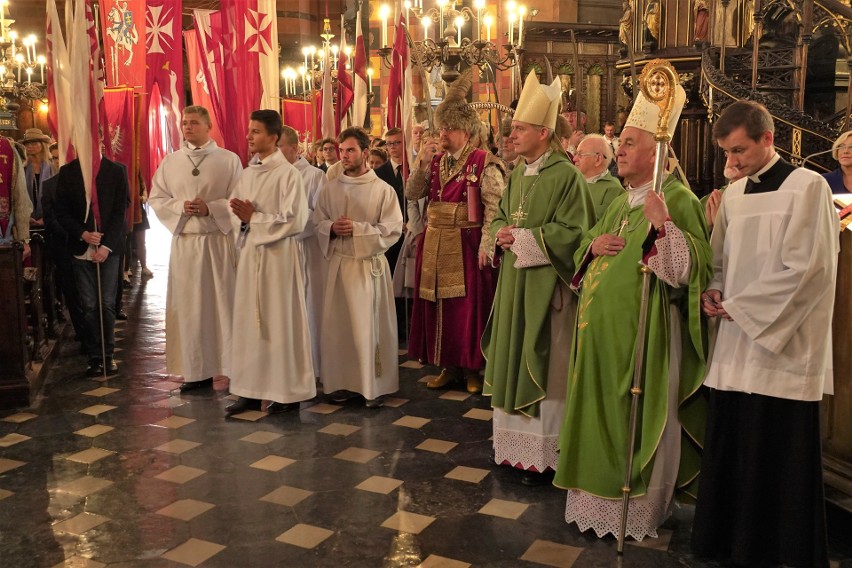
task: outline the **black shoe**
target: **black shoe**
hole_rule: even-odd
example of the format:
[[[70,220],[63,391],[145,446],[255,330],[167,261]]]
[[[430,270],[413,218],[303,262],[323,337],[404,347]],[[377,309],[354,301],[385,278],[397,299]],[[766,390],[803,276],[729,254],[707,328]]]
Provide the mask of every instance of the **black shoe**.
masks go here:
[[[234,402],[225,408],[227,417],[228,416],[241,413],[250,410],[261,410],[261,401],[262,400],[242,397],[240,397]]]
[[[281,413],[300,409],[300,402],[288,403],[271,402],[267,405],[266,412],[269,414]]]
[[[87,377],[96,377],[104,375],[104,366],[102,363],[101,359],[93,359],[89,361],[89,367],[86,373]],[[112,358],[107,358],[106,371],[106,376],[111,376],[118,373],[118,366]]]
[[[338,390],[330,394],[329,397],[332,401],[339,404],[343,404],[352,401],[357,398],[361,396],[357,393],[345,390]]]
[[[119,320],[124,321],[128,320],[128,316],[126,312],[122,309],[116,312],[116,320]]]
[[[182,393],[198,389],[205,388],[211,388],[213,385],[213,377],[198,381],[186,382],[180,385],[179,390]]]
[[[543,473],[531,471],[525,471],[521,479],[521,483],[526,486],[532,487],[546,485],[552,482],[555,472],[548,470]]]

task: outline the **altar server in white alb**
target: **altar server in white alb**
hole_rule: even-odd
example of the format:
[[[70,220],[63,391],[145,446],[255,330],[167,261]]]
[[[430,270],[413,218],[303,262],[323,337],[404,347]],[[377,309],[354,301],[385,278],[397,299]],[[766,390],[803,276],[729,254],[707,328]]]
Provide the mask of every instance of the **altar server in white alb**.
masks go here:
[[[353,127],[343,131],[339,137],[343,174],[328,183],[320,194],[314,215],[319,246],[328,262],[324,296],[320,361],[322,365],[321,375],[324,389],[337,402],[363,395],[368,407],[375,408],[382,406],[381,396],[397,391],[399,383],[397,325],[390,270],[384,252],[398,240],[402,231],[403,219],[396,193],[367,166],[369,136],[362,128]]]
[[[199,105],[184,108],[182,120],[183,145],[181,149],[165,157],[154,176],[149,201],[158,218],[173,233],[168,277],[166,319],[166,365],[169,374],[183,376],[185,381],[179,389],[183,392],[212,386],[212,376],[229,375],[232,325],[232,308],[236,269],[236,259],[228,201],[239,180],[242,170],[239,158],[233,153],[218,146],[209,136],[211,121],[208,111]]]
[[[302,177],[309,210],[309,219],[304,230],[297,238],[301,242],[304,256],[304,276],[307,312],[310,329],[314,371],[320,373],[319,351],[320,321],[322,314],[322,305],[326,263],[320,250],[311,218],[316,205],[319,194],[326,182],[326,175],[322,170],[312,165],[303,157],[299,155],[299,136],[296,130],[286,125],[283,128],[280,150],[289,163],[297,169]]]
[[[308,206],[301,175],[277,148],[282,132],[281,116],[274,110],[258,110],[251,113],[247,138],[250,151],[254,154],[230,203],[239,252],[234,308],[234,333],[230,392],[240,397],[226,409],[228,415],[250,410],[260,410],[262,401],[270,401],[265,410],[270,413],[298,409],[299,402],[315,397],[316,390],[305,298],[301,248],[298,239],[308,221]]]
[[[729,105],[714,124],[713,137],[727,156],[727,164],[745,177],[727,187],[722,197],[711,240],[715,275],[701,298],[705,314],[718,319],[718,332],[705,383],[710,389],[706,435],[693,532],[693,549],[701,556],[715,557],[739,566],[829,566],[823,489],[819,401],[832,391],[832,322],[839,243],[839,221],[826,180],[815,172],[788,164],[774,151],[774,122],[765,107],[748,100]]]

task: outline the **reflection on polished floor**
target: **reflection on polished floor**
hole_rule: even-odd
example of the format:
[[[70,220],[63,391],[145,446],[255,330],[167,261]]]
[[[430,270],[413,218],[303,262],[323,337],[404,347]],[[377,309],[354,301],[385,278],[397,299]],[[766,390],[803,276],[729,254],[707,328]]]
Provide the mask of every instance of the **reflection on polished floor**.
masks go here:
[[[421,382],[436,370],[401,359],[401,390],[380,409],[366,409],[363,404],[337,405],[323,399],[302,404],[300,411],[274,415],[251,411],[226,421],[227,379],[217,377],[213,390],[182,395],[177,390],[179,379],[165,375],[163,326],[168,242],[153,229],[148,235],[156,278],[142,284],[137,278],[125,301],[130,318],[117,332],[120,375],[105,381],[84,378],[85,361],[67,339],[39,400],[32,408],[0,413],[0,566],[14,568],[71,567],[315,567],[603,567],[616,566],[615,541],[583,534],[563,522],[564,492],[553,487],[523,487],[516,471],[488,465],[492,418],[486,399],[458,391],[428,391]],[[695,560],[688,551],[692,508],[679,508],[657,538],[629,544],[622,565],[647,568],[719,566]],[[847,542],[832,542],[833,566],[852,568]]]

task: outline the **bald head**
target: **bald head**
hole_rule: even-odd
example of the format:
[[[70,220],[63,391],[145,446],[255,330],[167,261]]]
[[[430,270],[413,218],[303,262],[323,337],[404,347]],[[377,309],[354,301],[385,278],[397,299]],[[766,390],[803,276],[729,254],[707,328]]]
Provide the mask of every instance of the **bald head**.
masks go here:
[[[598,176],[608,169],[613,157],[611,147],[602,135],[591,134],[584,137],[577,147],[577,151],[574,156],[574,163],[586,179],[590,179]]]

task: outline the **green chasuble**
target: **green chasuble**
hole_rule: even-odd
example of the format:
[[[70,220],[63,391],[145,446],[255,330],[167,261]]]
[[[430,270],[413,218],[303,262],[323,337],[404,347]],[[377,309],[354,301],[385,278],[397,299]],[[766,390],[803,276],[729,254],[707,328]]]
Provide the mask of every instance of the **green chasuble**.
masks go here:
[[[644,217],[642,204],[630,209],[627,191],[613,201],[598,224],[585,235],[575,258],[580,276],[584,270],[571,357],[565,418],[559,441],[560,455],[554,484],[565,489],[578,489],[597,497],[620,499],[625,470],[635,343],[641,299],[641,275],[638,269],[650,224]],[[670,346],[670,305],[676,307],[680,321],[682,354],[678,398],[678,414],[681,425],[681,459],[676,486],[688,495],[695,496],[704,428],[704,399],[699,390],[704,377],[706,358],[706,330],[700,308],[700,296],[712,274],[711,250],[703,209],[694,194],[670,175],[663,188],[671,220],[684,234],[690,250],[691,268],[688,286],[673,288],[652,274],[643,386],[635,449],[631,497],[645,495],[667,414]],[[627,245],[618,255],[596,257],[585,265],[587,251],[593,239],[604,233],[618,234],[620,229]]]
[[[494,303],[481,342],[486,362],[483,394],[492,397],[492,407],[537,418],[539,403],[546,396],[550,345],[551,300],[560,277],[567,286],[574,272],[573,256],[582,236],[593,223],[593,208],[585,180],[565,155],[555,152],[546,158],[537,175],[524,177],[525,166],[520,165],[513,170],[500,202],[498,214],[490,226],[492,234],[509,225],[530,229],[539,248],[544,252],[551,264],[519,269],[514,267],[516,256],[509,250],[505,251],[501,261]],[[525,219],[516,214],[523,199]],[[575,301],[569,296],[563,302]]]
[[[596,222],[601,218],[611,202],[617,197],[625,192],[625,190],[620,182],[606,169],[603,174],[596,180],[589,184],[589,190],[593,201],[595,217]]]

